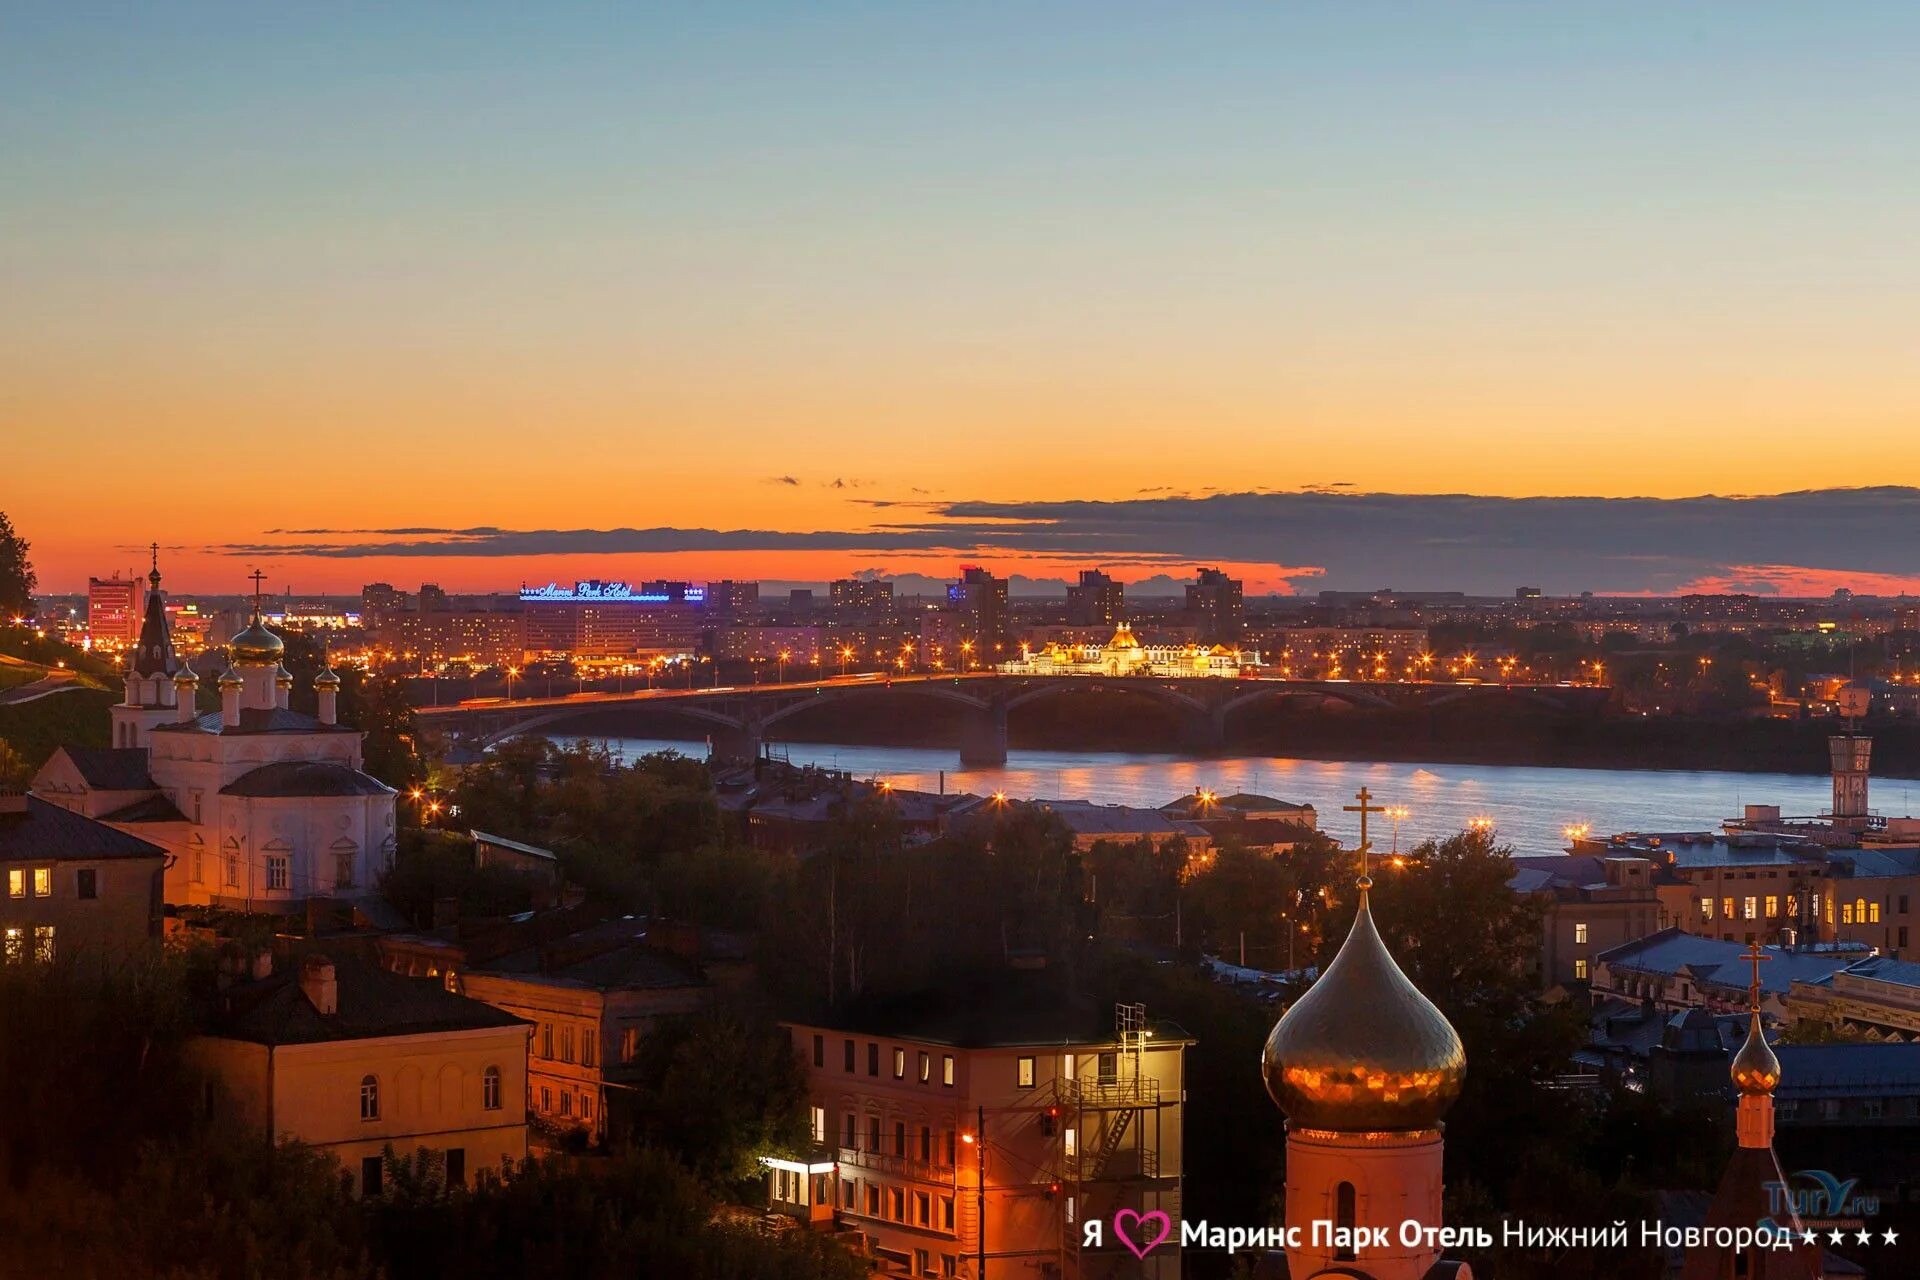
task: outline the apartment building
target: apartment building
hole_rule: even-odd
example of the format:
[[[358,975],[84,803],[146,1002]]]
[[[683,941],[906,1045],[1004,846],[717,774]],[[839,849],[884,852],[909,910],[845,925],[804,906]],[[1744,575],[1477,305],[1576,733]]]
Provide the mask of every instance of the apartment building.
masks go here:
[[[789,1024],[795,1046],[810,1074],[813,1150],[801,1159],[768,1161],[772,1208],[814,1223],[861,1231],[883,1275],[977,1278],[984,1268],[997,1280],[1121,1276],[1176,1280],[1182,1267],[1176,1239],[1140,1260],[1105,1233],[1104,1248],[1083,1248],[1083,1223],[1126,1209],[1179,1216],[1182,1178],[1185,1031],[1169,1023],[1150,1023],[1139,1005],[1097,1016],[1039,1004],[1015,1009],[1003,991],[946,1011],[922,1003],[906,1018],[861,1019],[859,1025]]]

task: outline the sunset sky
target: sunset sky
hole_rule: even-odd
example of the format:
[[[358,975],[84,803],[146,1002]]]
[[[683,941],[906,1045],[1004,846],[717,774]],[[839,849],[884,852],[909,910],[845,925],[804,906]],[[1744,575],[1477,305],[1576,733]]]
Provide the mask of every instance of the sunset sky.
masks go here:
[[[1471,503],[1352,494],[1682,499],[1920,483],[1920,7],[1902,4],[591,5],[178,5],[0,5],[0,506],[32,543],[44,590],[70,590],[162,543],[178,586],[228,592],[254,567],[306,591],[351,590],[374,578],[475,590],[583,576],[821,579],[864,568],[946,575],[962,559],[1042,577],[1104,562],[1128,579],[1229,562],[1258,590],[1361,586],[1664,590],[1690,585],[1920,590],[1920,495],[1888,490],[1758,505]],[[1583,542],[1542,549],[1574,509]],[[1716,542],[1688,522],[1735,511]]]

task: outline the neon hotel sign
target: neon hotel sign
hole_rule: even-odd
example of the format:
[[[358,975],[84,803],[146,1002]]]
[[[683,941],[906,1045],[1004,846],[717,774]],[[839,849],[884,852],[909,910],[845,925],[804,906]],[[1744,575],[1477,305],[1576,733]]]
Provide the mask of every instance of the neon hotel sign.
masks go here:
[[[702,587],[690,585],[685,588],[684,596],[670,595],[664,592],[637,592],[630,583],[618,581],[582,580],[567,586],[552,582],[543,586],[522,586],[519,597],[524,601],[658,603],[703,603],[705,593]]]

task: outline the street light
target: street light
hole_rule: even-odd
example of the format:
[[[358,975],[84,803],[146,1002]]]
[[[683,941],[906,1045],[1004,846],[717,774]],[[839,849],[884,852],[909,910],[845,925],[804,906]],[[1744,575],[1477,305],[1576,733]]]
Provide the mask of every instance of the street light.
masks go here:
[[[1410,809],[1404,806],[1389,806],[1386,810],[1386,816],[1390,818],[1393,824],[1392,852],[1398,866],[1398,835],[1400,823],[1410,816]]]
[[[1568,841],[1575,844],[1587,837],[1592,827],[1589,823],[1570,823],[1563,828],[1563,834]]]
[[[512,701],[514,696],[514,682],[519,673],[519,668],[515,666],[509,665],[507,669],[508,681],[508,702]]]

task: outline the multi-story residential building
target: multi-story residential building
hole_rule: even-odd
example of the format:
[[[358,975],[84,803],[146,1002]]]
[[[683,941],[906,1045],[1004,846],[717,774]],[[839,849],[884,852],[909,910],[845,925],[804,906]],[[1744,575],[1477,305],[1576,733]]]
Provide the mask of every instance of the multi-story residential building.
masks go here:
[[[705,601],[708,611],[714,615],[739,618],[751,617],[758,609],[760,584],[756,581],[722,580],[706,583]]]
[[[1125,618],[1124,585],[1100,570],[1090,569],[1081,571],[1078,583],[1068,585],[1066,618],[1068,626],[1112,628]]]
[[[836,622],[879,621],[891,618],[894,607],[894,584],[890,581],[854,578],[835,580],[828,585],[828,601],[830,614]]]
[[[1300,678],[1333,678],[1398,680],[1421,677],[1429,673],[1428,634],[1423,627],[1279,627],[1250,630],[1248,642],[1260,651],[1264,665],[1285,675]]]
[[[663,927],[625,917],[448,972],[449,986],[534,1024],[527,1076],[528,1111],[549,1129],[579,1128],[595,1141],[607,1133],[608,1091],[620,1089],[646,1033],[661,1017],[692,1012],[710,1003],[714,992],[697,964],[660,946]]]
[[[1835,936],[1822,922],[1831,904],[1826,849],[1816,842],[1796,836],[1757,831],[1625,833],[1603,841],[1578,841],[1575,853],[1641,857],[1650,862],[1664,921],[1701,936],[1732,942],[1817,941]]]
[[[712,632],[710,642],[714,657],[724,660],[773,662],[786,664],[786,675],[796,678],[818,675],[830,654],[825,628],[818,626],[745,625],[720,626]]]
[[[1817,1022],[1840,1032],[1874,1040],[1920,1041],[1920,964],[1875,955],[1825,976],[1793,982],[1786,996],[1787,1013],[1794,1022]]]
[[[1185,587],[1185,613],[1197,624],[1200,643],[1209,645],[1221,644],[1230,646],[1239,643],[1243,631],[1244,609],[1243,582],[1211,567],[1197,570],[1197,581]]]
[[[1068,1004],[1055,998],[1024,1003],[1020,992],[1003,983],[993,995],[944,1013],[924,1003],[911,1016],[852,1025],[791,1023],[794,1044],[809,1072],[814,1149],[804,1160],[770,1160],[770,1199],[776,1211],[861,1230],[885,1274],[945,1277],[1137,1277],[1172,1280],[1182,1271],[1177,1237],[1140,1260],[1122,1248],[1084,1249],[1082,1223],[1123,1210],[1167,1212],[1178,1223],[1182,1182],[1184,1051],[1193,1042],[1176,1025],[1148,1023],[1141,1008],[1125,1006],[1113,1031],[1069,1024]]]
[[[985,666],[1003,651],[1008,627],[1008,581],[978,566],[963,566],[960,579],[947,587],[948,608],[956,624],[957,642],[951,647],[965,653],[978,665]]]
[[[461,609],[427,612],[406,611],[387,616],[377,628],[381,651],[406,664],[436,665],[449,662],[463,662],[479,666],[502,667],[520,662],[527,648],[524,618],[520,611]]]
[[[165,850],[104,824],[27,795],[0,790],[0,877],[5,877],[0,899],[0,964],[76,960],[87,965],[118,963],[157,951],[162,927],[162,881]]]
[[[1546,904],[1541,929],[1539,975],[1544,988],[1585,984],[1591,980],[1594,960],[1601,953],[1657,931],[1666,924],[1651,862],[1642,856],[1574,854],[1515,858],[1510,889],[1539,897]]]
[[[218,1104],[269,1140],[294,1139],[338,1157],[360,1195],[378,1195],[386,1184],[388,1154],[407,1159],[423,1148],[436,1153],[447,1183],[466,1184],[480,1169],[498,1170],[526,1154],[526,1080],[528,1025],[515,1016],[449,991],[439,982],[401,976],[366,961],[311,954],[256,979],[226,988],[209,1031],[189,1043],[189,1057],[219,1085]]]

